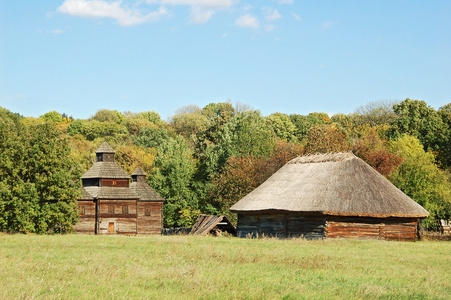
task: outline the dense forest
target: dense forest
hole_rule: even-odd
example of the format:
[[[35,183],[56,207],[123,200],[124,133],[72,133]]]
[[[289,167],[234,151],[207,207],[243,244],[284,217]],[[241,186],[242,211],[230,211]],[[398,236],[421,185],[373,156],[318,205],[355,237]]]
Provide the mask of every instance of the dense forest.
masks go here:
[[[228,211],[229,207],[263,182],[289,160],[299,155],[329,152],[351,151],[372,166],[405,193],[432,213],[422,224],[433,230],[439,219],[451,219],[451,103],[436,110],[423,101],[407,99],[401,102],[373,102],[358,108],[351,114],[337,114],[330,117],[325,113],[314,112],[307,115],[275,113],[267,116],[244,105],[234,105],[230,102],[211,103],[202,108],[192,105],[180,108],[168,121],[164,121],[156,111],[134,113],[103,109],[98,111],[90,119],[74,119],[66,114],[52,111],[37,118],[25,117],[0,107],[0,231],[30,233],[60,233],[71,232],[72,226],[79,219],[76,200],[79,195],[80,177],[95,161],[95,150],[106,140],[116,150],[116,162],[130,174],[139,165],[148,173],[148,184],[167,200],[164,207],[164,227],[192,226],[200,213],[224,214],[235,220],[235,216]]]

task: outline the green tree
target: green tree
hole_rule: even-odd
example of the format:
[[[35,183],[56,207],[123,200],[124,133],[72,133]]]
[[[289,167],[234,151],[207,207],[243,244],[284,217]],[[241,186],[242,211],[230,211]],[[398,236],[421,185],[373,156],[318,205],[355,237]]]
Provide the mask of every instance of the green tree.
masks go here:
[[[230,129],[225,127],[232,119],[235,115],[235,110],[231,103],[210,103],[202,109],[202,114],[206,116],[208,120],[196,134],[195,141],[195,156],[198,160],[198,164],[196,176],[196,180],[203,183],[210,181],[211,177],[221,170],[222,167],[225,163],[232,153],[231,146],[231,134]]]
[[[187,143],[180,135],[175,139],[169,139],[164,141],[158,148],[158,152],[154,161],[154,169],[149,177],[148,182],[166,201],[164,205],[164,226],[168,227],[187,226],[180,212],[184,209],[198,210],[198,200],[195,193],[192,189],[192,181],[195,170],[195,161],[192,156],[192,152]]]
[[[391,142],[392,151],[404,158],[403,162],[396,171],[391,174],[390,178],[393,183],[406,194],[425,208],[431,215],[422,223],[427,227],[434,228],[437,219],[449,219],[451,216],[451,184],[449,176],[445,171],[439,169],[435,163],[434,156],[429,152],[425,152],[418,139],[409,135],[405,135],[395,141]]]
[[[266,124],[273,130],[275,135],[280,139],[289,141],[296,142],[297,140],[295,133],[297,128],[291,121],[289,116],[285,114],[279,113],[274,113],[266,117]]]
[[[412,100],[408,98],[400,103],[394,105],[394,110],[397,116],[396,120],[392,123],[392,127],[389,132],[389,136],[395,139],[404,134],[408,134],[418,138],[426,150],[431,150],[435,151],[440,150],[440,146],[446,138],[447,128],[437,111],[427,105],[426,101]]]
[[[440,107],[438,112],[443,122],[447,126],[445,137],[441,142],[440,147],[441,151],[439,153],[438,158],[442,166],[447,169],[451,169],[451,103]]]
[[[290,117],[291,122],[295,125],[296,129],[294,134],[296,137],[298,141],[303,142],[307,140],[308,134],[311,128],[317,124],[324,124],[324,121],[323,121],[312,115],[305,116],[296,114],[291,114]]]
[[[116,110],[115,110],[101,109],[103,110],[98,110],[94,116],[90,119],[95,120],[101,122],[111,122],[119,124],[123,121],[125,120],[125,116],[121,113]]]
[[[217,123],[223,124],[228,122],[235,114],[235,110],[233,106],[230,102],[221,102],[219,103],[210,103],[203,108],[202,109],[202,114],[206,116],[208,120],[213,121]]]
[[[53,123],[48,123],[26,126],[17,119],[1,119],[0,124],[0,231],[28,233],[63,233],[70,232],[78,219],[77,198],[79,194],[79,182],[80,172],[71,155],[67,141],[60,134]]]
[[[135,144],[141,146],[145,148],[158,148],[160,144],[162,144],[166,139],[167,141],[170,137],[169,132],[167,129],[163,128],[157,128],[152,126],[148,126],[141,130],[137,136],[133,136],[132,139]]]
[[[313,112],[314,113],[309,113],[309,116],[313,116],[322,121],[326,124],[330,124],[331,122],[329,115],[327,113],[323,113]]]
[[[129,133],[126,127],[120,124],[112,122],[100,122],[96,120],[76,120],[70,124],[67,129],[67,133],[72,136],[79,134],[83,135],[87,140],[92,141],[95,139],[99,138],[115,140],[120,140],[128,137]]]
[[[161,121],[161,117],[157,112],[153,111],[144,111],[146,112],[141,112],[136,114],[133,116],[134,118],[147,120],[152,123],[160,127],[168,125],[162,119]]]
[[[225,126],[227,131],[226,134],[230,135],[231,147],[234,155],[241,156],[248,156],[252,155],[258,158],[261,157],[267,157],[273,153],[275,142],[275,137],[273,131],[266,125],[264,117],[262,117],[259,111],[248,111],[237,115]]]
[[[190,138],[191,136],[196,134],[208,121],[207,117],[203,114],[201,109],[196,105],[185,106],[177,109],[175,114],[170,121],[170,125],[173,127],[177,134],[179,134],[186,138]]]
[[[63,116],[59,113],[55,111],[50,111],[52,112],[48,112],[43,115],[42,115],[38,118],[47,121],[58,122],[62,122],[63,120]]]

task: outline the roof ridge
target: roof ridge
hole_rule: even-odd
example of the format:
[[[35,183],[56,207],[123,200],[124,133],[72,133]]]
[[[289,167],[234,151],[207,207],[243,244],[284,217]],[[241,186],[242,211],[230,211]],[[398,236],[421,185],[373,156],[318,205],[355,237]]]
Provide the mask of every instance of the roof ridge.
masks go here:
[[[346,152],[342,152],[314,153],[307,153],[309,154],[299,156],[289,161],[288,164],[299,164],[312,163],[335,162],[343,161],[356,158],[358,157],[351,151],[344,151]]]

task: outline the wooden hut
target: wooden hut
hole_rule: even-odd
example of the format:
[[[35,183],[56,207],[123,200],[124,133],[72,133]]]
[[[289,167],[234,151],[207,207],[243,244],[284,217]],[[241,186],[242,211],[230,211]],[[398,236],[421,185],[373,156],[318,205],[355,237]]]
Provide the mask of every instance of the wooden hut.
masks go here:
[[[240,237],[262,235],[286,237],[325,238],[372,238],[377,239],[415,241],[418,220],[429,215],[427,211],[397,188],[370,166],[350,152],[345,153],[323,154],[298,157],[290,161],[261,185],[231,207],[231,211],[238,214],[237,232]]]
[[[160,234],[162,226],[162,211],[164,199],[146,183],[146,175],[140,167],[130,176],[115,163],[114,156],[115,152],[108,143],[104,142],[96,152],[97,161],[82,177],[82,196],[78,201],[80,212],[80,221],[74,226],[74,230],[79,233],[92,234],[123,234],[127,235],[146,234]]]

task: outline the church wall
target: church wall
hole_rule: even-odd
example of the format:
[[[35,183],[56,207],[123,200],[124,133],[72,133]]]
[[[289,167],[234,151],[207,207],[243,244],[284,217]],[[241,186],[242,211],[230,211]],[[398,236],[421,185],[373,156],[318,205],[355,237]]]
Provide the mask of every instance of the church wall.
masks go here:
[[[162,202],[158,202],[138,201],[138,234],[146,235],[151,234],[161,234],[163,216],[162,215]]]
[[[78,223],[74,226],[74,230],[79,233],[90,234],[95,234],[95,224],[96,218],[95,205],[95,201],[92,200],[88,201],[79,200],[78,202],[78,206],[80,213],[80,218]]]

